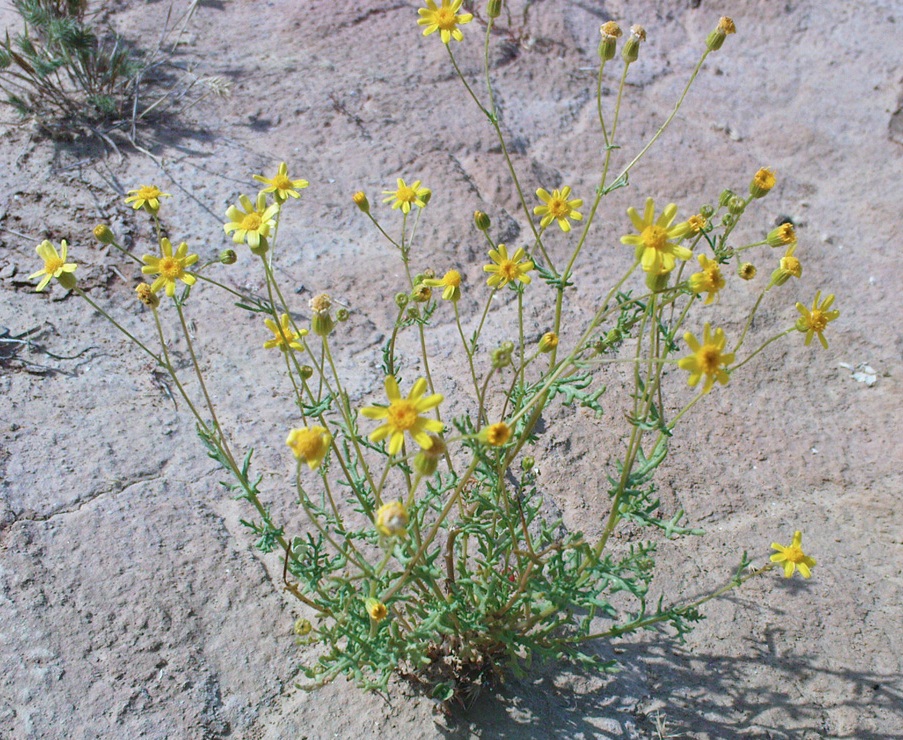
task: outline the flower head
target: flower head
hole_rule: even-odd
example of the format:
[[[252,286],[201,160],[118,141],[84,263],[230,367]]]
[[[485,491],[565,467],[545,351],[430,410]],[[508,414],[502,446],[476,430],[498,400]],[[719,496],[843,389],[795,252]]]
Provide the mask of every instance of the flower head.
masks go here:
[[[496,447],[504,446],[510,439],[512,434],[512,429],[506,422],[498,422],[483,428],[478,435],[478,439],[485,444]]]
[[[779,266],[772,274],[769,287],[782,285],[788,281],[790,277],[800,278],[802,273],[802,266],[799,260],[793,255],[798,244],[792,243],[780,261]]]
[[[387,190],[382,193],[389,196],[383,199],[384,203],[392,202],[392,209],[401,209],[404,214],[408,214],[413,204],[424,209],[428,197],[425,199],[431,192],[428,188],[421,187],[421,181],[417,180],[411,186],[407,185],[403,179],[397,178],[397,190]]]
[[[279,211],[279,203],[274,203],[267,206],[265,193],[260,191],[255,205],[245,194],[239,197],[241,208],[235,205],[230,206],[226,212],[226,218],[230,220],[223,225],[226,234],[234,233],[232,237],[235,243],[246,242],[254,253],[264,253],[267,248],[267,239],[271,229],[275,228],[275,217]]]
[[[717,262],[708,259],[706,255],[700,254],[697,259],[703,271],[691,275],[689,279],[689,287],[694,293],[699,294],[704,292],[709,293],[704,303],[707,305],[712,303],[715,299],[718,293],[725,285],[725,280],[721,273],[720,266]]]
[[[131,204],[134,210],[143,209],[154,215],[157,214],[160,207],[160,197],[171,197],[170,194],[164,193],[155,186],[145,186],[143,185],[136,189],[128,191],[129,195],[125,200],[125,204]]]
[[[409,520],[409,516],[406,508],[400,500],[384,503],[377,511],[376,518],[376,527],[379,532],[386,536],[395,536],[404,537]]]
[[[507,249],[504,244],[499,244],[497,248],[489,251],[489,256],[494,264],[484,265],[483,271],[491,274],[486,283],[493,287],[502,287],[513,281],[517,280],[524,284],[530,284],[531,278],[527,273],[534,268],[534,263],[526,259],[526,251],[522,248],[518,248],[513,255],[509,256]]]
[[[771,231],[767,236],[766,240],[769,246],[774,247],[784,246],[796,243],[797,239],[794,227],[792,223],[785,222]]]
[[[817,335],[822,346],[827,350],[828,344],[822,333],[829,322],[838,318],[840,314],[839,310],[829,310],[836,296],[829,294],[819,305],[820,291],[816,294],[811,310],[799,302],[795,305],[801,315],[796,324],[797,330],[806,333],[805,343],[806,347],[811,343],[813,336]]]
[[[369,598],[365,600],[365,607],[371,619],[375,622],[379,622],[385,619],[388,613],[387,608],[382,602],[374,598]]]
[[[403,448],[405,432],[409,433],[417,444],[428,450],[433,444],[433,439],[428,432],[441,432],[445,426],[440,420],[423,418],[422,413],[438,406],[443,401],[443,396],[439,394],[424,396],[427,386],[427,381],[421,378],[415,382],[407,398],[402,398],[395,376],[390,375],[385,378],[385,389],[389,402],[388,406],[369,406],[361,409],[361,414],[370,419],[382,419],[386,421],[369,435],[370,440],[376,442],[389,438],[388,451],[390,455],[395,455]]]
[[[671,226],[677,212],[677,206],[672,203],[667,205],[658,220],[654,219],[655,207],[653,198],[647,198],[642,218],[632,206],[627,212],[632,223],[639,233],[621,236],[621,243],[635,246],[637,259],[641,260],[642,267],[645,272],[656,274],[670,272],[676,264],[676,259],[687,260],[692,256],[692,251],[671,241],[685,236],[691,229],[687,221]]]
[[[706,227],[707,221],[705,217],[699,214],[688,217],[687,223],[689,227],[688,233],[698,233]]]
[[[418,25],[425,26],[423,33],[424,37],[439,30],[441,41],[445,44],[449,44],[452,38],[459,42],[463,40],[463,35],[457,25],[469,23],[473,18],[471,13],[457,14],[461,7],[464,0],[442,0],[441,6],[437,6],[434,0],[426,0],[427,8],[421,8],[417,11],[421,17],[418,21]]]
[[[155,309],[159,306],[159,298],[153,291],[148,283],[142,282],[136,288],[136,293],[139,301],[150,308]]]
[[[456,270],[448,270],[442,278],[427,278],[423,280],[421,284],[430,287],[444,287],[442,297],[446,300],[455,301],[459,300],[461,293],[460,288],[462,280],[460,273]]]
[[[577,221],[582,220],[583,216],[576,209],[582,206],[583,201],[579,199],[567,200],[572,190],[567,186],[559,190],[555,189],[551,193],[541,188],[536,191],[537,197],[542,201],[544,205],[533,207],[534,214],[541,216],[540,227],[545,228],[555,219],[562,231],[569,232],[571,228],[568,218]]]
[[[286,440],[286,444],[291,448],[296,459],[307,464],[311,470],[317,469],[327,453],[332,440],[331,434],[322,425],[291,430]]]
[[[704,336],[702,344],[690,332],[684,333],[684,340],[694,353],[679,360],[678,364],[680,368],[691,372],[687,383],[694,388],[705,374],[706,378],[703,388],[703,393],[708,393],[716,380],[723,385],[729,381],[729,373],[723,368],[734,361],[734,353],[723,353],[726,343],[726,337],[722,329],[717,329],[713,334],[710,326],[708,322],[704,326]]]
[[[41,281],[36,288],[36,292],[41,292],[53,278],[57,278],[63,287],[70,291],[75,285],[75,278],[73,274],[77,267],[76,263],[66,263],[68,248],[67,240],[60,240],[60,254],[49,240],[43,240],[36,248],[36,252],[44,260],[44,267],[40,270],[29,276],[29,280],[42,277]]]
[[[749,191],[753,198],[759,198],[763,197],[773,188],[776,183],[776,178],[774,172],[766,168],[760,168],[753,177],[749,187]]]
[[[268,179],[260,175],[253,175],[254,179],[267,185],[261,192],[264,193],[273,193],[277,203],[283,203],[288,197],[297,198],[301,196],[297,191],[305,188],[309,186],[309,182],[303,179],[292,180],[287,173],[287,164],[283,161],[279,166],[276,174],[272,179]]]
[[[186,268],[196,263],[199,258],[197,254],[188,254],[188,246],[186,242],[181,242],[174,255],[170,240],[164,237],[161,241],[161,248],[162,256],[144,255],[141,259],[146,263],[142,268],[142,273],[149,275],[159,275],[151,285],[151,290],[155,293],[164,287],[167,296],[171,297],[175,294],[176,280],[180,280],[187,285],[191,286],[197,281],[193,274],[186,272]]]
[[[804,578],[809,578],[811,574],[811,568],[816,565],[816,560],[804,554],[801,548],[801,540],[802,536],[800,531],[795,531],[790,545],[786,547],[778,543],[772,543],[771,547],[779,551],[771,555],[770,560],[776,563],[783,563],[784,577],[789,579],[797,568]]]
[[[287,313],[281,314],[279,325],[271,318],[265,319],[265,325],[273,332],[274,337],[266,341],[263,346],[267,349],[278,347],[282,352],[286,352],[291,349],[302,351],[303,347],[297,340],[304,336],[309,332],[305,329],[301,329],[298,333],[294,331],[291,325],[290,318]]]

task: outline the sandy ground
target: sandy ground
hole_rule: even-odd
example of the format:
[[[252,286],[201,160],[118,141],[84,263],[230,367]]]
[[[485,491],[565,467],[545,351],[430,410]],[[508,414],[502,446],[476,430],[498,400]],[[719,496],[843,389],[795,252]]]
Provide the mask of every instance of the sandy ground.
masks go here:
[[[225,207],[283,160],[312,184],[288,214],[279,236],[282,263],[301,312],[312,293],[324,290],[353,308],[340,360],[358,399],[378,388],[378,357],[391,314],[383,300],[401,285],[401,270],[349,200],[357,188],[376,196],[399,176],[422,180],[434,190],[417,260],[438,270],[461,265],[470,286],[479,286],[483,251],[469,221],[475,207],[488,211],[514,244],[524,225],[490,129],[466,100],[437,39],[419,36],[415,2],[358,3],[347,0],[202,1],[175,61],[232,81],[231,99],[208,99],[185,117],[142,131],[142,143],[160,162],[138,153],[117,157],[36,138],[27,126],[8,129],[0,146],[0,324],[14,335],[36,328],[35,342],[66,361],[6,342],[0,370],[0,738],[354,738],[358,737],[613,738],[903,738],[903,446],[900,441],[903,334],[892,318],[900,315],[900,185],[903,168],[902,5],[899,0],[722,3],[652,0],[533,2],[521,29],[522,1],[512,2],[516,27],[494,59],[493,75],[516,165],[529,189],[566,182],[589,198],[599,160],[592,72],[600,22],[643,23],[650,37],[631,73],[622,131],[625,157],[654,131],[673,105],[718,15],[731,14],[739,30],[706,65],[666,139],[607,205],[566,313],[579,320],[631,258],[617,238],[626,228],[625,208],[652,196],[691,211],[729,186],[742,191],[758,166],[773,166],[780,182],[744,228],[748,239],[786,214],[798,225],[804,271],[757,320],[753,335],[764,339],[819,288],[835,293],[843,316],[830,326],[828,351],[793,336],[710,397],[685,427],[659,477],[667,510],[682,507],[707,536],[662,545],[659,582],[688,597],[721,583],[745,548],[761,562],[771,542],[800,529],[819,564],[811,581],[765,578],[716,603],[683,647],[653,633],[609,646],[624,667],[616,676],[586,676],[555,665],[483,695],[469,712],[443,717],[432,702],[397,684],[388,703],[341,680],[314,695],[294,689],[300,655],[290,631],[299,609],[278,591],[279,558],[257,554],[239,519],[249,512],[224,494],[186,415],[178,413],[146,361],[84,305],[58,288],[37,297],[26,276],[38,269],[33,246],[43,238],[70,240],[83,287],[143,336],[151,336],[147,317],[132,297],[138,271],[90,236],[96,222],[107,221],[141,253],[150,245],[147,220],[121,203],[124,190],[152,181],[174,196],[165,206],[170,233],[209,258],[228,245],[220,226]],[[283,382],[259,345],[259,326],[225,303],[193,300],[191,318],[214,379],[211,387],[240,446],[254,445],[275,507],[289,466],[281,443],[292,416]],[[599,477],[611,420],[558,412],[559,434],[539,452],[544,481],[568,526],[596,532],[608,509]],[[168,4],[131,1],[114,6],[116,27],[134,41],[155,38]],[[732,330],[757,288],[743,283],[715,309]],[[473,24],[457,52],[466,74],[477,82],[481,36]],[[245,250],[227,278],[251,292],[263,287]],[[448,361],[441,374],[451,393],[464,386],[464,366]],[[875,383],[859,382],[841,363],[874,367]]]

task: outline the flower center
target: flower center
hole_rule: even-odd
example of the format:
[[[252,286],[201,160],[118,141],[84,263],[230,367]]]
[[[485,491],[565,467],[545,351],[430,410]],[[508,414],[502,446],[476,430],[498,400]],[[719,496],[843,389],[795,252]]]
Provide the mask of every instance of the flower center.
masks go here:
[[[274,178],[272,182],[276,189],[283,190],[287,190],[292,188],[292,182],[287,175],[277,174]]]
[[[644,245],[647,249],[662,250],[667,242],[667,230],[657,225],[653,224],[646,227],[641,234],[641,239]]]
[[[811,330],[816,332],[820,332],[824,330],[828,322],[825,313],[817,309],[813,309],[810,313],[808,320],[808,324]]]
[[[54,274],[64,266],[64,260],[58,257],[52,257],[45,260],[45,272],[48,274]]]
[[[725,281],[721,274],[720,269],[717,265],[712,265],[706,271],[706,277],[709,287],[713,290],[717,291],[723,288],[725,284]]]
[[[406,431],[412,428],[415,424],[418,418],[418,414],[414,404],[405,399],[400,399],[391,402],[388,412],[388,421],[393,429],[401,431]]]
[[[559,198],[552,198],[548,204],[549,213],[555,218],[558,219],[567,217],[570,213],[571,209],[566,200]]]
[[[783,269],[787,272],[797,277],[801,277],[801,264],[799,260],[792,256],[785,256],[781,261]]]
[[[443,281],[446,286],[459,287],[461,283],[461,277],[460,273],[454,270],[451,270],[444,276]]]
[[[143,186],[139,188],[137,195],[139,199],[147,200],[155,198],[161,195],[161,191],[157,188],[153,186]]]
[[[805,556],[800,547],[792,546],[786,549],[784,553],[788,561],[798,564],[804,562]]]
[[[257,231],[260,227],[262,223],[262,219],[258,213],[255,212],[245,215],[241,223],[241,229],[248,231]]]
[[[710,375],[716,374],[721,365],[721,353],[719,349],[713,345],[704,345],[699,352],[699,361],[701,368],[705,374]]]
[[[416,199],[416,194],[413,188],[406,186],[398,189],[396,193],[396,198],[401,202],[413,203]]]
[[[450,31],[455,29],[456,21],[455,14],[450,7],[441,7],[435,11],[434,20],[437,26],[442,30]]]
[[[519,271],[516,263],[510,260],[503,260],[499,266],[499,274],[508,282],[515,280],[518,276]]]
[[[181,277],[183,270],[182,264],[178,259],[171,257],[163,257],[159,263],[159,270],[161,275],[170,280]]]
[[[317,457],[321,447],[321,437],[319,433],[312,430],[306,430],[297,436],[293,442],[294,448],[299,457],[305,460],[313,459]]]

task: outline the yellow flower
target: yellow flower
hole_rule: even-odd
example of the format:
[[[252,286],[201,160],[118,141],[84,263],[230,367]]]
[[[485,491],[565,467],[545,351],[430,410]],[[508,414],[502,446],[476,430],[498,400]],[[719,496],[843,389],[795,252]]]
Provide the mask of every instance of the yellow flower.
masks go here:
[[[408,186],[403,179],[397,178],[397,190],[387,190],[382,192],[390,197],[382,199],[385,204],[394,201],[392,205],[392,209],[401,209],[404,214],[408,214],[413,204],[421,208],[426,207],[426,202],[423,198],[432,192],[427,188],[422,188],[420,180],[415,181],[412,185]]]
[[[387,608],[382,602],[374,598],[369,598],[365,600],[365,607],[371,619],[375,622],[379,622],[385,619],[388,613]]]
[[[488,286],[501,287],[517,279],[524,284],[531,283],[531,278],[527,273],[534,268],[534,262],[525,259],[526,253],[523,248],[518,248],[513,255],[509,257],[505,244],[499,244],[497,248],[489,251],[489,257],[493,260],[494,264],[484,266],[483,271],[491,274],[487,281]]]
[[[186,242],[181,242],[174,255],[170,240],[162,237],[161,242],[162,258],[151,255],[145,255],[141,258],[146,264],[142,268],[142,273],[149,275],[157,274],[158,276],[151,285],[151,289],[154,293],[165,287],[166,294],[170,297],[174,295],[177,279],[190,286],[196,283],[196,277],[190,273],[186,272],[186,268],[196,263],[199,258],[197,254],[188,254],[188,246]]]
[[[430,287],[444,287],[442,295],[443,299],[453,301],[459,300],[461,294],[460,287],[462,279],[460,273],[456,270],[448,270],[442,278],[428,278],[423,280],[421,284]]]
[[[698,233],[704,229],[707,223],[706,217],[698,214],[688,218],[687,223],[689,226],[689,232],[694,233]]]
[[[245,195],[241,195],[239,199],[241,208],[233,205],[226,210],[226,217],[230,221],[223,225],[226,234],[234,233],[232,238],[235,243],[246,242],[253,251],[265,252],[267,248],[267,239],[271,229],[275,228],[275,217],[279,211],[279,203],[274,203],[267,207],[265,192],[258,193],[256,205]]]
[[[400,500],[384,503],[377,511],[376,520],[376,528],[382,535],[404,537],[409,520],[409,516],[405,506]]]
[[[317,469],[327,453],[332,440],[330,433],[322,425],[291,430],[286,440],[286,444],[291,448],[296,459],[307,464],[311,470]]]
[[[61,253],[58,253],[53,244],[48,240],[43,240],[36,248],[36,252],[44,260],[44,267],[38,271],[29,276],[29,280],[43,276],[35,291],[41,292],[53,278],[57,278],[63,287],[70,291],[75,285],[75,278],[73,274],[77,267],[77,263],[66,263],[68,247],[67,240],[61,240],[60,245]]]
[[[461,8],[463,0],[443,0],[439,8],[433,0],[426,0],[427,8],[421,8],[417,11],[421,17],[417,24],[425,27],[422,35],[427,36],[439,30],[441,40],[444,44],[448,44],[452,38],[459,42],[463,40],[463,35],[456,25],[469,23],[473,18],[471,13],[456,14]]]
[[[404,443],[404,433],[408,432],[417,444],[428,450],[433,444],[433,439],[427,432],[441,432],[445,426],[439,420],[423,418],[420,414],[438,406],[444,400],[441,394],[434,394],[424,397],[428,382],[423,378],[416,380],[406,400],[401,397],[398,385],[394,376],[390,375],[385,378],[385,388],[390,406],[372,406],[361,409],[361,414],[370,419],[385,419],[386,421],[369,435],[370,441],[377,442],[389,438],[388,451],[390,455],[395,455],[401,450]]]
[[[136,288],[136,293],[140,302],[149,307],[155,310],[159,305],[159,299],[155,293],[152,290],[149,284],[142,282]]]
[[[766,240],[769,246],[774,247],[784,246],[795,243],[797,240],[794,226],[790,223],[784,223],[768,233]]]
[[[643,216],[631,207],[627,212],[632,223],[639,233],[622,236],[621,243],[636,246],[635,256],[640,260],[644,271],[657,275],[673,270],[677,259],[686,260],[692,256],[691,250],[673,243],[670,239],[678,239],[686,235],[690,229],[690,224],[683,222],[672,226],[678,207],[672,203],[667,205],[659,218],[654,220],[655,207],[653,198],[647,198]]]
[[[155,215],[160,209],[160,197],[171,197],[171,195],[160,191],[156,186],[141,186],[137,189],[128,191],[129,195],[125,200],[125,204],[132,204],[133,209],[137,210],[142,208],[148,212]]]
[[[510,440],[512,433],[511,427],[504,422],[499,422],[483,428],[478,435],[478,439],[482,442],[491,446],[499,447],[503,446]]]
[[[543,353],[549,353],[558,347],[559,343],[559,337],[554,331],[549,331],[542,335],[538,344],[539,351]]]
[[[705,305],[711,304],[715,299],[718,293],[725,285],[725,280],[721,273],[720,266],[717,262],[709,260],[705,255],[701,254],[697,257],[703,272],[692,274],[689,279],[689,287],[696,295],[707,291],[708,295],[705,301]]]
[[[813,336],[817,335],[822,346],[827,350],[828,344],[822,333],[829,322],[838,318],[840,314],[839,310],[828,310],[833,303],[835,296],[830,293],[821,304],[819,304],[820,290],[816,295],[811,309],[806,308],[803,304],[798,302],[795,306],[801,315],[796,324],[797,330],[806,333],[805,345],[807,346],[811,343]]]
[[[279,325],[271,318],[265,319],[265,325],[274,333],[274,338],[266,341],[263,346],[267,349],[278,347],[282,352],[286,352],[289,348],[302,351],[303,347],[297,340],[309,333],[305,328],[296,333],[291,326],[288,314],[282,313],[280,319]]]
[[[571,228],[568,218],[577,221],[582,220],[583,216],[576,209],[582,206],[583,201],[579,199],[567,200],[572,190],[567,186],[560,190],[556,189],[551,193],[541,188],[536,191],[537,197],[545,204],[533,208],[534,214],[541,216],[540,226],[545,229],[553,220],[557,220],[559,227],[565,232],[569,232]]]
[[[734,353],[723,353],[726,343],[726,337],[722,329],[718,329],[712,334],[710,326],[708,322],[704,326],[704,336],[702,345],[690,332],[684,333],[684,340],[694,353],[679,360],[678,364],[680,368],[691,372],[687,383],[694,388],[699,382],[702,376],[706,376],[703,392],[708,393],[716,380],[723,385],[729,381],[729,373],[723,368],[734,361]]]
[[[305,188],[309,186],[309,182],[303,179],[292,180],[288,177],[287,170],[287,164],[283,161],[279,166],[276,174],[272,179],[268,179],[260,175],[253,175],[254,179],[267,185],[261,192],[266,193],[273,193],[276,201],[280,203],[284,202],[288,197],[299,199],[300,195],[297,190]]]
[[[749,187],[749,191],[753,198],[762,198],[773,188],[776,183],[776,178],[774,172],[766,168],[762,168],[757,171],[752,180]]]
[[[790,545],[786,547],[777,543],[772,543],[771,547],[779,551],[771,555],[770,560],[776,563],[783,563],[784,577],[789,579],[797,568],[804,578],[809,578],[811,574],[811,568],[816,565],[816,561],[811,557],[805,555],[801,548],[801,540],[802,536],[800,531],[795,531]]]
[[[802,266],[799,260],[794,254],[797,244],[793,243],[781,259],[778,267],[772,274],[769,287],[780,286],[787,282],[790,277],[800,278],[802,273]]]

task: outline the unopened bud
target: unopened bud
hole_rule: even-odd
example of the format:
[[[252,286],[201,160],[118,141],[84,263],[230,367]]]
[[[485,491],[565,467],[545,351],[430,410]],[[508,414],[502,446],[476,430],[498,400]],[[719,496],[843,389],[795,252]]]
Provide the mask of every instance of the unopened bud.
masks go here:
[[[699,215],[706,219],[711,218],[715,210],[713,206],[709,204],[705,204],[700,207],[699,211]]]
[[[150,285],[146,283],[140,283],[136,288],[136,293],[139,300],[145,305],[155,310],[159,305],[159,298],[151,289]]]
[[[786,246],[796,242],[796,236],[793,224],[789,223],[784,223],[771,231],[767,236],[766,240],[769,246],[774,247]]]
[[[359,210],[368,215],[370,211],[370,205],[366,195],[361,190],[353,194],[352,199]]]
[[[727,207],[730,213],[734,215],[742,214],[746,206],[745,199],[735,196],[728,201]]]
[[[311,622],[304,618],[300,618],[295,621],[293,629],[296,635],[301,636],[307,636],[313,629]]]
[[[432,296],[432,289],[428,286],[422,283],[415,286],[411,293],[410,298],[417,303],[424,303],[430,300]]]
[[[474,212],[474,221],[477,229],[483,232],[488,231],[491,225],[490,217],[484,212],[478,210]]]
[[[500,369],[508,366],[512,364],[512,350],[503,346],[494,350],[491,354],[491,360],[493,368]]]
[[[535,466],[535,458],[531,456],[527,456],[522,459],[521,467],[524,472],[528,472],[532,470]]]
[[[719,205],[726,208],[731,199],[737,195],[730,189],[726,189],[722,191],[719,197]]]
[[[220,252],[219,256],[219,260],[222,264],[226,265],[230,265],[234,264],[237,260],[237,256],[236,252],[232,249],[225,249]]]
[[[378,531],[382,534],[389,537],[393,536],[400,537],[406,536],[406,530],[409,520],[409,516],[405,506],[400,500],[384,503],[377,511],[375,524]]]
[[[112,244],[115,240],[115,236],[109,227],[104,224],[100,224],[94,227],[93,232],[96,239],[103,244]]]
[[[751,280],[757,275],[757,268],[751,263],[745,262],[739,265],[738,272],[739,277],[744,280]]]
[[[337,310],[336,315],[336,320],[339,322],[346,322],[350,317],[350,311],[346,308],[342,307]]]
[[[497,18],[501,14],[502,6],[502,0],[489,0],[487,7],[487,13],[488,17],[493,18]]]
[[[757,171],[752,180],[749,187],[749,191],[753,198],[762,198],[773,188],[776,183],[776,178],[773,172],[766,168],[762,168]]]
[[[432,196],[432,190],[427,189],[420,195],[420,199],[423,203],[425,208],[429,203]]]
[[[548,353],[556,349],[559,343],[559,336],[554,332],[550,331],[545,333],[541,338],[539,342],[539,351],[543,353]]]
[[[418,473],[424,477],[430,477],[436,472],[439,459],[444,456],[447,450],[447,446],[442,438],[433,434],[429,434],[433,444],[427,449],[421,449],[414,458],[413,463],[414,468]]]
[[[405,308],[408,304],[410,298],[407,294],[403,293],[397,293],[394,299],[396,306],[401,309]]]
[[[323,337],[328,336],[333,330],[335,326],[335,320],[327,310],[322,312],[314,312],[311,321],[311,328],[314,334]]]
[[[300,375],[303,380],[309,380],[314,374],[314,367],[307,365],[302,365],[300,369]]]

